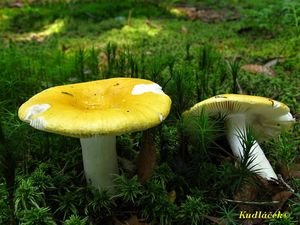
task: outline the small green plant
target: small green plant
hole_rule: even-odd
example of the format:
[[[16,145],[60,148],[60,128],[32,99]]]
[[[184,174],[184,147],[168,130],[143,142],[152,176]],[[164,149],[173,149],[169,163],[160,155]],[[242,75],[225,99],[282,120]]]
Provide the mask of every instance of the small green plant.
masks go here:
[[[297,223],[298,222],[294,220],[292,216],[287,216],[289,217],[277,218],[273,218],[269,220],[269,225],[296,225]]]
[[[222,177],[221,184],[225,190],[229,191],[229,192],[233,193],[239,190],[247,184],[254,186],[258,186],[259,182],[257,175],[260,171],[259,169],[255,169],[256,165],[257,164],[253,164],[255,157],[252,153],[253,150],[252,147],[254,145],[255,141],[251,127],[247,126],[245,130],[238,130],[238,135],[239,135],[243,153],[240,160],[236,164],[236,166],[226,162],[221,166],[219,171],[220,173],[220,177]]]
[[[103,77],[104,78],[108,78],[113,77],[114,73],[114,71],[116,63],[117,51],[118,47],[116,43],[112,42],[109,42],[106,46],[105,52],[107,59],[107,70],[104,72]]]
[[[85,63],[86,53],[84,49],[83,48],[79,48],[75,53],[74,62],[74,66],[75,70],[74,72],[77,77],[82,81],[87,81],[87,79],[85,69]]]
[[[266,4],[262,3],[261,8],[260,10],[249,10],[246,17],[244,22],[248,26],[250,25],[253,29],[258,30],[261,32],[274,32],[280,23],[280,19],[282,15],[282,9],[283,5],[282,3],[272,4]]]
[[[228,225],[238,225],[239,223],[237,222],[238,214],[235,207],[227,207],[226,209],[225,205],[224,205],[220,207],[219,213],[221,217],[222,221],[223,221]]]
[[[298,137],[294,137],[294,134],[286,132],[282,132],[278,138],[272,142],[270,144],[271,153],[272,153],[274,159],[278,160],[278,164],[285,167],[289,170],[290,169],[294,166],[298,155],[297,152],[297,147],[300,143],[300,139]],[[293,139],[294,141],[292,142],[289,140]]]
[[[175,221],[176,214],[177,208],[175,204],[171,201],[170,200],[166,192],[160,183],[156,183],[152,184],[148,184],[146,188],[145,194],[141,200],[141,206],[143,206],[141,212],[142,216],[148,219],[154,223],[157,223],[163,225],[167,225],[172,224],[173,221]]]
[[[116,205],[114,201],[111,198],[111,197],[107,191],[101,191],[92,189],[92,195],[91,195],[87,205],[85,209],[85,214],[90,215],[100,215],[97,217],[105,217],[111,215],[113,211],[113,209]]]
[[[99,72],[100,74],[99,67],[99,61],[98,57],[99,53],[99,50],[94,47],[93,47],[87,51],[87,60],[86,58],[87,66],[87,70],[84,72],[90,72],[93,78],[95,79],[99,79]]]
[[[293,199],[289,201],[291,210],[290,213],[293,218],[295,218],[296,221],[299,221],[300,217],[300,195],[299,193],[295,193]],[[298,182],[300,181],[297,178]]]
[[[38,208],[34,208],[20,211],[17,215],[21,225],[56,225],[55,221],[53,219],[50,215],[50,211],[49,208],[47,208],[41,207],[43,208],[36,207]]]
[[[223,130],[221,122],[223,120],[219,118],[210,118],[206,112],[204,107],[200,113],[189,118],[184,121],[184,123],[186,134],[189,138],[190,141],[196,146],[197,150],[203,153],[207,156],[208,154],[208,149],[217,138],[221,135]]]
[[[45,205],[43,194],[35,185],[34,187],[32,180],[28,179],[21,179],[20,183],[15,192],[15,197],[14,204],[15,212],[17,212],[21,210],[29,210],[32,208],[38,208]]]
[[[186,200],[181,205],[177,216],[180,222],[180,224],[189,224],[194,225],[203,224],[204,218],[203,216],[207,214],[209,212],[209,208],[207,204],[204,202],[202,197],[198,196],[199,197],[187,196]]]
[[[41,167],[40,167],[33,172],[29,178],[32,182],[33,186],[37,187],[39,191],[40,190],[44,191],[47,190],[49,188],[53,187],[52,179],[48,174],[47,176]]]
[[[192,71],[182,68],[175,68],[177,69],[171,71],[173,76],[169,84],[168,83],[168,87],[171,93],[173,104],[173,110],[177,118],[180,118],[183,111],[187,109],[190,106],[192,102],[193,90],[192,75]]]
[[[73,191],[67,188],[65,188],[64,193],[61,193],[56,196],[53,197],[55,197],[55,201],[57,201],[58,205],[55,211],[55,213],[58,213],[63,215],[62,217],[64,220],[69,216],[73,214],[77,214],[78,212],[79,207],[78,204],[79,204],[77,191],[80,191],[80,189]]]
[[[134,178],[128,179],[123,175],[120,175],[115,178],[116,188],[118,190],[118,194],[113,197],[117,197],[121,199],[125,202],[135,204],[140,197],[141,197],[143,193],[142,190],[142,186],[139,182],[137,176],[132,177]]]
[[[167,55],[161,52],[159,54],[151,57],[151,58],[149,57],[148,65],[148,69],[149,73],[147,77],[147,79],[151,80],[157,83],[163,83],[164,79],[164,78],[162,75],[163,71],[167,68],[169,59]]]
[[[219,63],[220,58],[219,55],[214,49],[211,45],[203,45],[205,46],[201,47],[199,51],[197,61],[198,59],[198,69],[195,73],[196,88],[197,96],[197,101],[199,102],[204,99],[208,97],[210,94],[210,89],[209,91],[211,77],[215,75],[214,73]]]
[[[86,218],[81,218],[77,215],[72,215],[68,218],[70,219],[65,220],[63,224],[66,225],[87,225],[88,223],[88,219]]]
[[[296,27],[297,28],[299,27],[300,17],[300,9],[299,11],[300,6],[299,2],[289,1],[287,1],[284,5],[283,10],[287,11],[286,12],[284,16],[284,17],[283,21],[288,24],[290,24]]]
[[[231,75],[232,79],[232,93],[236,94],[237,92],[238,94],[238,80],[240,69],[241,65],[240,67],[240,62],[235,59],[232,61],[228,62],[228,73]]]
[[[8,192],[6,188],[6,184],[4,183],[0,183],[0,224],[8,224],[10,219],[11,213],[11,211],[9,207]]]

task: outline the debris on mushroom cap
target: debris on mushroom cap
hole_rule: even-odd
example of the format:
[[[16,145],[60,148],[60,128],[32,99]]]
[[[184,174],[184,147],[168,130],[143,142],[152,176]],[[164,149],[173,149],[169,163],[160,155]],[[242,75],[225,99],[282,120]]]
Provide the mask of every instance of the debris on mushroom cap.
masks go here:
[[[256,131],[265,135],[265,137],[270,137],[276,135],[283,129],[287,129],[291,128],[292,124],[295,120],[291,114],[289,108],[284,104],[280,102],[268,98],[257,96],[246,95],[236,94],[221,94],[223,95],[218,95],[205,100],[195,105],[189,110],[184,112],[182,116],[188,116],[197,115],[197,113],[203,109],[209,114],[213,116],[220,114],[226,116],[233,114],[245,114],[246,117],[249,124],[254,127]]]
[[[35,95],[22,105],[19,110],[19,118],[34,127],[41,130],[76,137],[86,137],[98,135],[115,135],[127,132],[131,132],[148,129],[157,125],[163,121],[169,114],[171,103],[171,99],[164,93],[159,85],[148,80],[129,78],[112,78],[110,79],[53,87],[45,90]]]

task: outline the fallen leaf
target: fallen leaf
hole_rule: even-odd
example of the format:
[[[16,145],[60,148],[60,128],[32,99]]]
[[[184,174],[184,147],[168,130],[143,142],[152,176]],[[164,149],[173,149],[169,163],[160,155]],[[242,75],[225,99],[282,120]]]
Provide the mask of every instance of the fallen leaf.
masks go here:
[[[61,48],[63,52],[64,52],[68,51],[70,47],[67,46],[63,44]]]
[[[31,38],[32,41],[37,41],[35,42],[42,43],[44,41],[45,37],[41,35],[32,35]]]
[[[182,24],[181,28],[181,32],[185,34],[189,33],[188,32],[188,29],[184,26]]]
[[[291,196],[293,195],[291,194],[294,194],[289,191],[282,191],[278,193],[273,196],[272,199],[274,201],[278,201],[283,202],[287,201],[287,199]]]
[[[258,194],[258,190],[252,185],[246,183],[236,192],[234,196],[234,200],[241,201],[251,201],[256,199]]]
[[[177,10],[183,13],[190,19],[196,19],[197,15],[197,9],[194,7],[176,7]]]
[[[300,170],[298,165],[295,166],[291,168],[288,168],[285,164],[279,163],[279,170],[281,175],[282,173],[283,178],[286,180],[292,178],[300,178]]]
[[[228,222],[224,219],[212,216],[207,215],[203,215],[203,217],[207,219],[216,224],[221,225],[226,225],[227,223]]]
[[[252,27],[243,27],[236,32],[239,34],[243,34],[251,32],[253,29]]]
[[[14,8],[21,8],[25,5],[21,2],[15,2],[10,4],[9,3],[9,7]]]
[[[176,191],[174,190],[170,191],[168,194],[168,198],[170,202],[174,203],[176,199]]]
[[[270,67],[275,66],[278,62],[282,62],[285,60],[281,57],[277,57],[279,58],[275,58],[271,60],[264,64],[265,67]]]
[[[136,215],[131,216],[127,221],[126,219],[125,223],[127,225],[139,225],[140,224]]]
[[[116,218],[114,218],[114,220],[115,224],[113,225],[151,225],[151,224],[143,222],[142,220],[138,219],[139,218],[135,215],[131,216],[128,220],[126,220],[123,222],[120,221]]]
[[[278,204],[278,208],[282,208],[282,207],[285,203],[285,202],[294,194],[289,191],[282,191],[280,192],[279,192],[272,197],[272,200],[275,201],[280,201],[279,206]]]
[[[150,28],[154,28],[159,29],[161,28],[161,26],[156,24],[151,21],[152,20],[147,19],[145,22]]]
[[[296,164],[290,169],[290,177],[295,178],[299,178],[300,180],[300,163]]]
[[[234,11],[230,10],[230,12],[228,9],[216,10],[205,8],[199,8],[187,6],[179,6],[174,8],[183,14],[188,18],[192,20],[198,19],[204,22],[217,22],[229,20],[234,20],[239,18],[238,12]]]
[[[300,171],[296,170],[291,169],[293,170],[290,171],[290,175],[291,177],[300,179]]]
[[[116,218],[114,216],[113,221],[114,219],[114,225],[123,225],[121,221],[120,221]]]
[[[264,66],[256,64],[246,64],[241,67],[242,70],[252,73],[257,74],[263,74],[265,75],[274,77],[276,74],[271,68]]]

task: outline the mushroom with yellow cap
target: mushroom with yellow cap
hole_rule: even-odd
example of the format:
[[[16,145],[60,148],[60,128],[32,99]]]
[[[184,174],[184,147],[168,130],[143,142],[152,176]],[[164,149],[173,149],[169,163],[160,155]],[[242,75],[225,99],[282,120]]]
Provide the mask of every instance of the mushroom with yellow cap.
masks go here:
[[[206,113],[212,116],[220,114],[225,116],[226,135],[230,146],[235,157],[242,158],[243,156],[243,135],[245,138],[246,126],[249,125],[252,127],[254,132],[263,138],[273,137],[277,135],[284,129],[289,129],[295,120],[291,114],[289,109],[285,104],[265,97],[236,94],[222,94],[210,98],[198,103],[188,110],[183,113],[184,117],[196,116],[204,108]],[[253,160],[248,164],[248,168],[252,171],[256,171],[260,176],[269,180],[278,180],[277,176],[271,166],[264,153],[256,140],[250,150],[250,154]]]
[[[170,98],[165,94],[159,85],[148,80],[132,78],[112,78],[110,79],[102,80],[52,87],[41,92],[32,97],[19,108],[18,114],[20,119],[28,123],[33,127],[37,129],[49,132],[80,138],[82,149],[84,169],[87,181],[97,188],[105,188],[111,191],[113,190],[113,179],[112,175],[118,173],[118,167],[116,149],[116,136],[124,133],[145,130],[161,123],[168,115],[170,110],[171,102]]]

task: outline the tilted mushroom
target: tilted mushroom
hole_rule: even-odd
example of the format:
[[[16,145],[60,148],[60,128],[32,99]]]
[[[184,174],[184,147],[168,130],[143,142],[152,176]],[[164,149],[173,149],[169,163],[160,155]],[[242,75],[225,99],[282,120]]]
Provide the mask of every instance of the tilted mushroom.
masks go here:
[[[62,135],[80,138],[82,149],[84,169],[87,181],[97,188],[105,188],[113,191],[113,174],[118,174],[118,167],[116,149],[116,136],[124,133],[145,130],[159,124],[168,116],[170,108],[171,102],[170,98],[164,93],[159,85],[148,80],[129,78],[113,78],[110,79],[60,86],[49,88],[35,95],[22,105],[19,109],[19,118],[37,129]]]
[[[207,114],[214,116],[220,114],[225,116],[226,135],[230,146],[235,156],[241,159],[244,155],[243,150],[243,143],[241,135],[245,137],[246,127],[249,124],[253,129],[254,133],[263,138],[268,138],[276,136],[282,131],[290,128],[295,120],[291,114],[289,108],[284,104],[268,98],[263,97],[237,94],[225,94],[212,97],[194,105],[191,109],[183,113],[183,117],[199,116],[199,112],[204,109]],[[259,175],[269,180],[278,179],[275,173],[261,148],[256,141],[250,150],[251,157],[253,157],[253,161],[249,163],[248,168],[253,171],[258,171]]]

